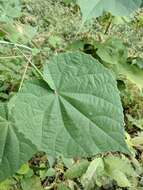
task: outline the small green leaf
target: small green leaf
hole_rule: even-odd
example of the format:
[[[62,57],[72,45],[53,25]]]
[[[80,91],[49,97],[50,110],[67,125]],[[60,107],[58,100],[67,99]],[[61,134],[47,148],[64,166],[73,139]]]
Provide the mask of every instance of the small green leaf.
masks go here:
[[[17,173],[21,175],[27,174],[29,172],[29,168],[30,169],[28,164],[23,164],[20,169],[19,169]]]
[[[141,69],[143,69],[143,58],[139,58],[141,57],[137,58],[136,59],[132,61],[132,64],[136,65]]]
[[[137,177],[137,175],[133,167],[131,162],[130,161],[130,160],[125,157],[120,157],[122,158],[111,156],[104,158],[104,165],[107,176],[111,177],[113,179],[117,182],[120,187],[130,187],[131,185],[131,183],[130,183],[128,178],[132,177],[133,178]]]
[[[0,190],[10,190],[11,187],[13,183],[12,180],[8,179],[6,180],[1,183],[0,184]]]
[[[80,161],[81,162],[75,164],[65,172],[65,175],[64,175],[66,179],[72,179],[80,177],[85,173],[89,165],[89,162],[87,160],[84,160]]]
[[[111,177],[115,180],[120,187],[131,187],[131,184],[124,173],[119,170],[113,170],[111,173]]]
[[[119,74],[117,75],[122,75],[126,77],[127,79],[133,83],[141,90],[143,89],[143,70],[138,67],[138,66],[127,63],[121,63],[117,65],[113,70],[117,73]]]
[[[98,45],[97,55],[105,62],[112,64],[119,64],[119,62],[126,62],[128,55],[127,49],[126,48],[121,40],[116,38],[109,38],[109,39],[99,46]]]
[[[129,176],[131,176],[135,177],[136,175],[136,174],[133,168],[131,162],[130,164],[130,160],[129,160],[125,157],[121,158],[112,156],[111,156],[104,158],[104,160],[105,168],[107,172],[107,173],[111,174],[110,173],[115,170],[119,170],[125,174]]]
[[[64,164],[67,168],[70,168],[74,163],[74,159],[70,158],[62,158],[62,160]]]
[[[87,169],[86,173],[83,176],[81,182],[84,188],[84,190],[89,190],[94,188],[96,179],[100,173],[101,176],[101,172],[102,174],[104,170],[104,166],[102,158],[97,158],[92,161]]]
[[[131,116],[132,115],[126,114],[127,117],[129,122],[131,122],[132,125],[137,127],[142,130],[143,130],[143,119],[136,119]]]
[[[36,177],[33,177],[29,178],[25,178],[21,181],[21,185],[23,190],[43,190],[42,186],[41,185],[40,178]]]
[[[40,51],[39,49],[35,48],[32,49],[32,54],[33,56],[37,55]]]
[[[142,145],[143,147],[143,132],[142,132],[138,134],[139,135],[133,138],[131,139],[133,140],[131,140],[134,146],[141,146]]]
[[[63,42],[62,38],[61,38],[58,36],[50,36],[48,40],[49,44],[54,48],[55,48],[62,44]]]
[[[60,184],[58,184],[58,190],[69,190],[71,189],[64,184],[62,183]]]
[[[49,168],[46,173],[47,174],[45,175],[50,177],[55,175],[55,170],[53,168]]]
[[[81,40],[77,40],[75,41],[74,41],[68,45],[67,50],[73,51],[78,50],[83,50],[84,48],[84,46],[85,42]]]

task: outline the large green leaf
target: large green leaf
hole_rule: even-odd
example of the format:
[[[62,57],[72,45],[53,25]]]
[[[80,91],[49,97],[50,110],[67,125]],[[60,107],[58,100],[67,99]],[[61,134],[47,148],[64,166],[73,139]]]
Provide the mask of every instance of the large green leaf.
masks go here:
[[[10,102],[9,107],[13,112],[16,124],[19,130],[41,150],[46,151],[50,156],[62,155],[66,157],[83,156],[91,156],[100,153],[110,151],[120,151],[128,154],[128,150],[124,141],[124,129],[123,112],[118,90],[116,86],[116,82],[109,70],[108,70],[96,60],[90,56],[82,53],[66,53],[64,54],[60,54],[52,59],[45,65],[44,72],[45,80],[50,81],[49,86],[45,81],[39,80],[26,82],[22,90]]]
[[[116,16],[127,16],[135,10],[140,7],[141,3],[141,0],[79,0],[77,1],[81,9],[82,14],[83,18],[83,22],[85,22],[95,17],[101,16],[104,11],[110,12],[111,13]]]
[[[18,170],[20,166],[30,158],[35,151],[35,146],[33,146],[31,142],[25,138],[22,134],[19,133],[15,127],[15,125],[11,116],[8,112],[7,107],[7,105],[1,103],[0,106],[0,181],[13,174]]]

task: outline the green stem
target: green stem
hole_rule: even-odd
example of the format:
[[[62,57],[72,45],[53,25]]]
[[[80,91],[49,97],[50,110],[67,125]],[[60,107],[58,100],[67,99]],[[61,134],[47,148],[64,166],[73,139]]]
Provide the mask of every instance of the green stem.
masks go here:
[[[25,58],[37,72],[40,76],[48,85],[51,89],[53,92],[53,90],[50,86],[47,80],[45,80],[43,74],[41,72],[31,60],[31,58],[29,59],[23,52],[20,48],[26,49],[32,52],[32,48],[29,47],[25,45],[21,44],[14,43],[0,40],[0,44],[12,45],[13,46],[24,56],[22,57],[26,57]]]
[[[21,48],[26,49],[30,51],[32,51],[32,48],[31,48],[27,46],[22,44],[14,43],[6,41],[0,40],[0,44],[12,45],[13,46]]]
[[[31,60],[32,59],[30,59],[21,51],[22,50],[17,47],[18,50],[25,58],[33,67],[42,78],[43,80],[43,75],[40,71]]]
[[[24,57],[22,56],[18,56],[20,55],[16,56],[6,56],[0,57],[0,59],[14,59]]]
[[[26,74],[28,68],[29,62],[28,62],[25,67],[23,75],[20,83],[19,90],[17,91],[20,91],[22,87]]]
[[[112,18],[111,14],[107,25],[108,26],[106,26],[104,34],[108,34],[109,32],[109,30],[112,24]]]

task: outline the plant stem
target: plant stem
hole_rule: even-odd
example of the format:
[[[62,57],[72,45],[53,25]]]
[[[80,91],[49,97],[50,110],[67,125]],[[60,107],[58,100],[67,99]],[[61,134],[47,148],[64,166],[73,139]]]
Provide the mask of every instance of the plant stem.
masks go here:
[[[22,49],[20,49],[17,47],[16,47],[18,50],[25,58],[33,67],[42,78],[43,80],[43,75],[40,71],[31,60],[31,59],[28,58],[21,50]]]
[[[112,16],[110,15],[109,21],[105,29],[105,30],[104,34],[108,34],[110,27],[112,23]]]
[[[53,90],[50,86],[47,80],[45,79],[44,78],[43,74],[41,72],[31,60],[31,58],[29,59],[23,52],[20,48],[26,49],[30,51],[31,52],[32,52],[32,48],[29,47],[22,44],[20,44],[4,41],[0,40],[0,44],[5,44],[14,46],[23,56],[28,62],[29,63],[30,63],[32,67],[36,70],[39,75],[48,85],[51,89],[53,92]],[[24,78],[26,73],[25,73],[22,80],[20,85],[19,89],[20,91]],[[26,68],[26,71],[25,72],[28,70]]]
[[[0,59],[14,59],[24,57],[22,56],[18,56],[20,55],[16,56],[5,56],[7,57],[3,56],[5,57],[0,57]]]
[[[30,51],[32,51],[32,48],[31,48],[27,46],[22,44],[14,43],[6,41],[0,40],[0,44],[12,45],[13,46],[21,48],[26,49]]]
[[[26,74],[29,64],[29,63],[28,61],[25,67],[24,72],[22,76],[22,77],[18,91],[20,91],[22,87]]]

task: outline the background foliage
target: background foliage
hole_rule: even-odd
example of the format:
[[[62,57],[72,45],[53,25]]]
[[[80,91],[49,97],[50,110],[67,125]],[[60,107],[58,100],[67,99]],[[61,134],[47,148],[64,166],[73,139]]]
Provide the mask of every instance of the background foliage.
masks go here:
[[[0,183],[0,190],[30,190],[55,189],[64,190],[83,189],[87,190],[94,189],[118,189],[141,190],[143,187],[143,102],[143,93],[142,91],[143,81],[143,12],[141,8],[135,12],[129,17],[112,16],[111,14],[105,13],[101,16],[83,24],[80,14],[80,10],[73,0],[34,0],[36,1],[28,0],[0,0],[0,96],[1,102],[5,102],[11,98],[16,92],[21,90],[24,81],[28,79],[39,77],[39,73],[33,68],[33,64],[41,71],[45,60],[58,53],[73,50],[79,50],[91,55],[100,61],[103,65],[111,70],[117,80],[124,111],[126,135],[126,141],[132,154],[130,158],[120,154],[118,152],[113,154],[109,152],[105,155],[83,159],[76,158],[74,159],[69,159],[62,157],[56,159],[42,152],[37,153],[31,160],[20,168],[15,175]]]

